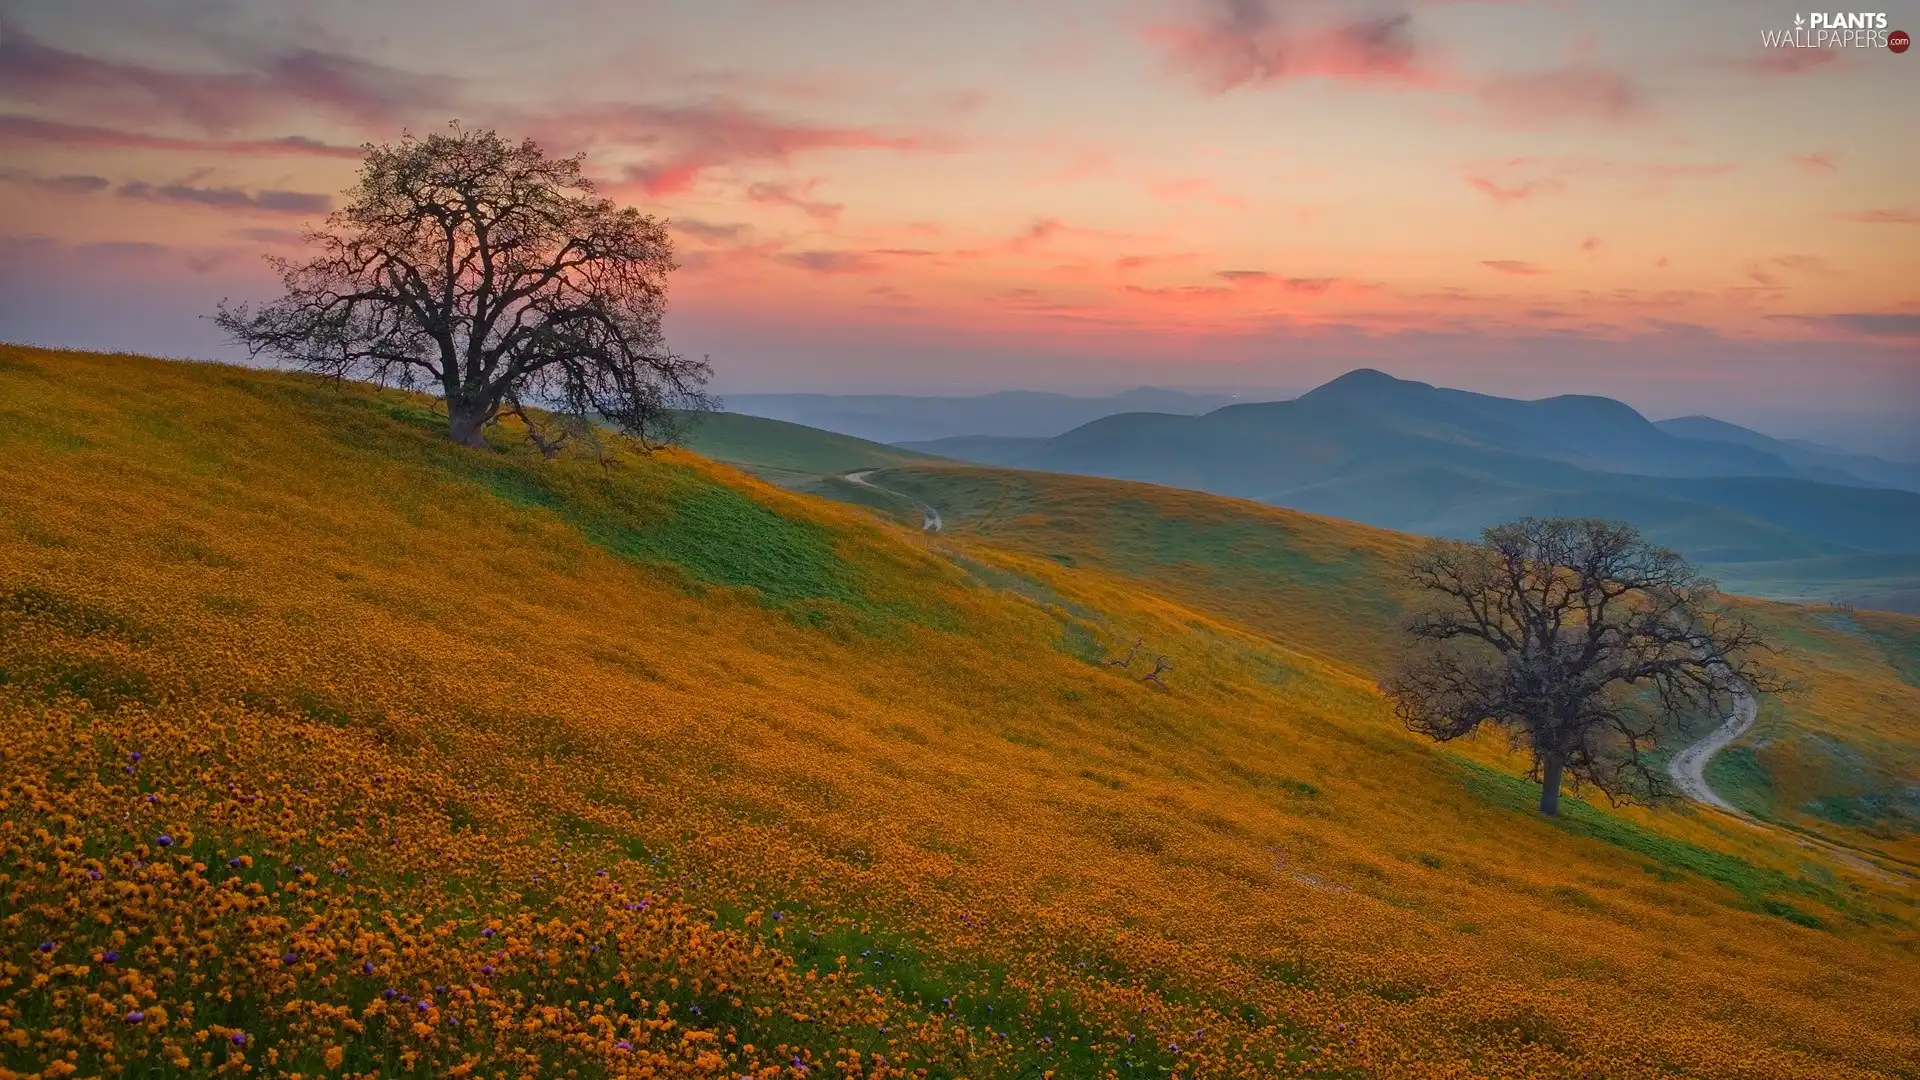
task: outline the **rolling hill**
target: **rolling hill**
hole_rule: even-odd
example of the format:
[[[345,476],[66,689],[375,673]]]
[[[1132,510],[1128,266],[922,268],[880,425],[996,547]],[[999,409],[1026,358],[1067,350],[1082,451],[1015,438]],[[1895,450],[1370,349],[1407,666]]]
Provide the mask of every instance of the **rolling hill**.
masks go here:
[[[273,372],[0,346],[0,642],[1,1066],[19,1072],[716,1077],[1582,1076],[1882,1080],[1910,1075],[1920,993],[1910,980],[1918,909],[1911,888],[1769,830],[1686,811],[1609,810],[1574,799],[1558,822],[1525,812],[1530,788],[1498,740],[1435,748],[1394,725],[1371,680],[1400,601],[1391,571],[1411,537],[1191,491],[919,461],[884,466],[886,485],[938,504],[956,528],[936,535],[785,489],[683,450],[538,456],[503,424],[485,451],[450,445],[430,398]],[[1865,613],[1828,626],[1803,609],[1761,604],[1823,697],[1778,722],[1843,747],[1834,767],[1913,743],[1915,621]],[[1901,857],[1875,802],[1825,788],[1834,838]],[[1138,638],[1172,663],[1164,688],[1104,662]]]
[[[1689,439],[1714,441],[1747,446],[1774,456],[1798,469],[1809,478],[1834,483],[1898,488],[1910,491],[1920,491],[1920,466],[1854,453],[1801,440],[1779,439],[1710,417],[1697,415],[1659,421],[1654,425],[1662,430]]]
[[[788,489],[866,505],[910,520],[918,515],[918,508],[874,487],[850,482],[844,476],[852,472],[943,460],[936,456],[794,423],[737,413],[718,412],[686,417],[681,440],[685,446],[706,457],[726,463],[766,481]]]
[[[1769,592],[1782,597],[1841,596],[1862,606],[1903,607],[1920,574],[1861,582],[1831,576],[1848,565],[1834,557],[1867,554],[1920,557],[1920,493],[1876,486],[1848,473],[1848,484],[1830,483],[1835,461],[1780,443],[1780,454],[1762,445],[1695,437],[1719,429],[1691,422],[1671,431],[1608,399],[1572,396],[1525,402],[1438,388],[1365,370],[1350,373],[1293,401],[1235,405],[1199,417],[1143,413],[1107,417],[1049,439],[956,439],[911,443],[915,449],[983,463],[1138,480],[1248,498],[1427,535],[1470,537],[1488,525],[1522,516],[1591,511],[1632,522],[1652,537],[1732,577],[1740,564],[1767,563]]]
[[[1236,398],[1223,394],[1194,394],[1148,387],[1141,387],[1102,398],[1029,391],[1009,391],[973,396],[926,396],[870,394],[731,394],[724,399],[728,411],[787,421],[880,442],[925,440],[964,435],[1015,437],[1049,437],[1104,416],[1144,411],[1197,415],[1232,403]]]

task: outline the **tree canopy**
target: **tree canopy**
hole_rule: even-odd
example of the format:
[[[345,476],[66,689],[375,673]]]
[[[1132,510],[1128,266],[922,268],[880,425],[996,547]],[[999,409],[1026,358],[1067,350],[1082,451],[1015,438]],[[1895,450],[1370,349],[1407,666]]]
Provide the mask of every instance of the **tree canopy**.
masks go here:
[[[1716,586],[1675,553],[1646,542],[1631,525],[1588,518],[1528,519],[1486,530],[1479,544],[1434,540],[1410,564],[1412,583],[1434,603],[1406,625],[1416,642],[1382,684],[1408,728],[1443,742],[1466,735],[1489,723],[1505,728],[1513,744],[1532,752],[1532,776],[1543,784],[1540,811],[1555,815],[1563,774],[1601,790],[1613,803],[1671,798],[1672,788],[1652,757],[1664,737],[1686,732],[1702,720],[1717,724],[1739,696],[1780,688],[1756,659],[1766,646],[1755,624],[1716,601]]]
[[[518,413],[539,437],[526,405],[541,406],[581,424],[600,418],[643,440],[667,435],[679,410],[708,408],[709,364],[670,352],[661,327],[674,252],[664,222],[600,196],[582,170],[583,156],[550,158],[532,139],[512,144],[491,130],[469,130],[454,124],[446,132],[365,147],[365,160],[346,204],[306,237],[315,253],[301,262],[273,256],[285,294],[259,309],[222,305],[214,321],[251,352],[320,373],[438,390],[446,403],[450,437],[464,445],[483,446],[481,430],[503,412]]]

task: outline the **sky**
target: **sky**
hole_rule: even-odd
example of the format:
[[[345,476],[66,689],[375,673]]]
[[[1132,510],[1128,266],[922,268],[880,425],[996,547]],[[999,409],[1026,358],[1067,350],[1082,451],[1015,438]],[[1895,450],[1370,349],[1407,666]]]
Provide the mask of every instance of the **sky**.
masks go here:
[[[1657,416],[1706,410],[1729,418],[1920,413],[1920,54],[1881,47],[1765,48],[1762,33],[1792,28],[1796,10],[1767,3],[1316,3],[1309,0],[690,0],[418,0],[405,4],[311,0],[0,0],[0,339],[184,356],[232,357],[205,316],[219,300],[271,297],[263,253],[292,255],[352,183],[362,145],[459,121],[579,153],[606,194],[671,222],[679,257],[667,333],[677,351],[711,356],[719,391],[970,393],[1011,387],[1099,393],[1139,384],[1246,391],[1309,387],[1356,366],[1511,396],[1606,392]],[[1920,31],[1920,3],[1888,11],[1889,27]]]

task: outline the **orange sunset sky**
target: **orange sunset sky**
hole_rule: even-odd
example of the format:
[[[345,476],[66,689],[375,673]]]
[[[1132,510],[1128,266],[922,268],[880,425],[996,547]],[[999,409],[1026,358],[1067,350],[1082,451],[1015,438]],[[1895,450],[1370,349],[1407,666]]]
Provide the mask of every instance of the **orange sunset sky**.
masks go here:
[[[769,0],[350,3],[259,0],[0,0],[0,339],[196,356],[231,356],[204,318],[217,300],[270,293],[261,253],[292,253],[302,226],[320,223],[353,177],[358,144],[461,119],[586,157],[608,193],[673,221],[680,258],[669,330],[676,349],[713,356],[719,390],[973,392],[1012,387],[1103,392],[1139,383],[1251,391],[1306,387],[1362,363],[1426,380],[1514,394],[1609,392],[1659,416],[1704,409],[1735,419],[1793,408],[1920,412],[1920,53],[1877,48],[1769,50],[1761,33],[1793,25],[1793,7],[1748,3],[1317,3],[1251,0],[879,2]],[[1892,27],[1920,31],[1920,7],[1888,10]]]

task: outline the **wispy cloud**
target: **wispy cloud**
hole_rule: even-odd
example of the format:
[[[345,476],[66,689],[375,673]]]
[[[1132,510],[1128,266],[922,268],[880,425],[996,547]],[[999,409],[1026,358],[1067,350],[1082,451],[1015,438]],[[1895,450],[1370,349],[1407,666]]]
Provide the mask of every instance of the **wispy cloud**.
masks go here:
[[[809,217],[821,221],[832,221],[837,219],[845,208],[843,204],[814,199],[811,194],[819,181],[810,180],[803,183],[755,182],[747,188],[746,195],[749,201],[765,204],[782,205],[797,209]]]
[[[1827,152],[1817,152],[1802,154],[1790,154],[1786,160],[1806,171],[1816,173],[1837,171],[1838,166],[1835,155]]]
[[[45,176],[18,169],[0,169],[0,182],[68,195],[96,195],[109,191],[121,198],[151,202],[198,206],[224,210],[247,210],[292,214],[323,214],[329,209],[331,200],[327,195],[286,190],[268,189],[250,192],[238,187],[204,187],[188,181],[160,183],[136,180],[115,185],[105,177],[82,174]]]
[[[1550,177],[1526,180],[1504,185],[1490,177],[1470,175],[1467,179],[1470,185],[1490,198],[1499,206],[1525,201],[1538,195],[1558,192],[1564,189],[1564,182],[1557,177]]]
[[[1519,276],[1534,276],[1544,274],[1544,269],[1530,262],[1510,259],[1491,259],[1482,261],[1482,265],[1504,274]]]
[[[691,218],[675,218],[669,224],[674,232],[695,238],[707,243],[721,243],[738,240],[750,232],[750,226],[741,222],[717,223]]]
[[[0,169],[0,181],[11,184],[59,194],[74,195],[95,194],[111,186],[111,181],[104,177],[82,174],[42,175],[19,169]]]
[[[1903,209],[1872,209],[1859,211],[1838,212],[1833,215],[1837,220],[1856,223],[1903,225],[1920,225],[1920,213]]]
[[[1150,27],[1145,34],[1171,65],[1213,94],[1295,78],[1317,77],[1378,82],[1429,83],[1437,78],[1412,33],[1412,15],[1401,10],[1360,14],[1335,8],[1318,12],[1300,4],[1282,4],[1267,0],[1204,0],[1188,3],[1182,18]]]
[[[271,189],[251,192],[235,187],[200,187],[185,183],[154,184],[142,181],[132,181],[115,188],[115,194],[124,198],[206,207],[223,210],[247,210],[291,214],[323,214],[330,208],[331,199],[323,194]]]
[[[1779,315],[1770,317],[1844,332],[1873,337],[1920,337],[1920,314],[1873,312],[1845,312],[1826,314]]]
[[[40,144],[92,149],[177,151],[251,156],[278,155],[360,158],[362,152],[358,147],[333,145],[301,136],[236,140],[175,137],[89,125],[67,123],[14,115],[0,115],[0,145]]]
[[[230,56],[229,70],[209,72],[176,70],[90,56],[51,45],[8,22],[0,31],[0,97],[95,117],[105,115],[123,123],[184,123],[207,133],[222,134],[267,119],[279,119],[291,110],[311,110],[356,121],[385,125],[446,106],[454,97],[451,80],[387,67],[362,59],[308,47]]]
[[[709,171],[733,166],[790,164],[796,155],[811,151],[857,149],[908,152],[942,149],[944,144],[930,136],[890,132],[872,128],[817,124],[765,114],[736,103],[713,101],[674,105],[627,104],[604,106],[548,116],[528,117],[527,125],[558,145],[598,145],[631,148],[649,156],[647,160],[624,169],[624,181],[657,196],[686,192]]]
[[[774,260],[786,265],[820,274],[860,274],[876,272],[879,266],[867,252],[840,250],[811,250],[776,255]]]
[[[1493,78],[1482,83],[1476,93],[1491,119],[1499,123],[1520,128],[1536,128],[1572,122],[1622,124],[1641,119],[1649,112],[1647,96],[1630,75],[1578,59],[1560,67]]]

